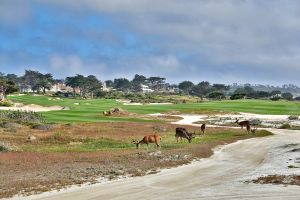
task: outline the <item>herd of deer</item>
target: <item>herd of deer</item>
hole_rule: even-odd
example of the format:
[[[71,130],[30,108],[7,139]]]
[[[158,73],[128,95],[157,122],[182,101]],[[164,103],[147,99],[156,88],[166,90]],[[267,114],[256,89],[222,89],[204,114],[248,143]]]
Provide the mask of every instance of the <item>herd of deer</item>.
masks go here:
[[[155,135],[150,135],[144,136],[142,140],[138,141],[136,140],[132,140],[133,143],[136,144],[136,148],[138,149],[140,144],[146,144],[148,149],[149,142],[150,143],[155,143],[158,148],[160,147],[161,136],[157,134],[153,134]],[[186,128],[181,127],[177,127],[175,130],[175,137],[177,142],[177,144],[180,137],[181,142],[183,138],[188,140],[189,143],[191,143],[192,139],[195,138],[195,130],[193,133],[189,132],[188,131]],[[248,133],[248,135],[251,131],[254,135],[257,129],[258,128],[253,129],[251,128],[250,121],[247,120],[243,121],[239,121],[237,118],[235,123],[237,123],[243,129],[245,126]],[[205,134],[206,128],[206,124],[202,124],[200,128],[203,135]]]

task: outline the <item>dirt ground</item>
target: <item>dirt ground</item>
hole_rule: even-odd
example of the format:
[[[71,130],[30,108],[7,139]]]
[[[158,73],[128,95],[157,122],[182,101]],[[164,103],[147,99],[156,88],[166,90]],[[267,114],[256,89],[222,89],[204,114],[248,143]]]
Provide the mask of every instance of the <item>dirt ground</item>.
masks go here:
[[[212,149],[218,145],[233,142],[240,139],[249,138],[247,135],[223,139],[213,142],[197,144],[184,145],[172,148],[163,148],[157,151],[152,144],[148,152],[144,146],[140,149],[135,149],[134,145],[128,148],[114,149],[105,150],[102,149],[91,152],[57,152],[40,152],[39,148],[43,149],[44,145],[56,145],[60,148],[73,143],[79,142],[88,137],[93,139],[106,138],[126,143],[130,142],[132,138],[140,139],[145,135],[159,133],[162,135],[162,147],[164,144],[164,139],[169,140],[169,136],[173,142],[175,125],[163,123],[134,123],[122,122],[120,123],[94,123],[72,124],[63,124],[45,129],[33,129],[29,127],[0,129],[0,137],[5,141],[16,147],[17,151],[13,152],[0,153],[0,198],[9,197],[17,193],[26,195],[48,191],[54,189],[60,189],[66,186],[88,182],[94,183],[98,181],[99,177],[109,180],[124,176],[138,176],[155,173],[163,168],[168,168],[188,163],[196,158],[205,158],[211,156],[213,152]],[[37,140],[31,143],[26,141],[28,134],[36,136]],[[225,129],[210,129],[211,132],[217,133]],[[197,130],[197,128],[190,126],[183,126],[191,130]],[[59,132],[59,137],[55,139],[57,134]]]
[[[176,168],[162,170],[159,174],[153,174],[142,177],[137,177],[87,186],[81,188],[77,187],[59,192],[45,193],[40,195],[36,195],[20,199],[51,200],[72,199],[76,200],[95,199],[112,199],[116,200],[129,199],[155,199],[159,200],[168,199],[206,199],[221,200],[227,199],[234,200],[250,200],[254,199],[263,200],[280,200],[284,199],[293,200],[298,200],[300,195],[299,185],[291,185],[288,186],[279,184],[254,184],[245,180],[251,180],[255,176],[259,177],[263,174],[277,173],[281,173],[285,172],[299,174],[299,169],[293,169],[291,170],[286,162],[292,154],[284,154],[290,152],[290,146],[294,146],[295,142],[300,140],[300,131],[269,129],[276,135],[262,138],[254,138],[247,140],[243,140],[223,146],[217,149],[211,157],[186,165],[180,166]],[[280,176],[284,179],[290,179],[292,176]],[[284,155],[279,157],[277,156],[283,149]],[[265,183],[272,183],[268,181]]]

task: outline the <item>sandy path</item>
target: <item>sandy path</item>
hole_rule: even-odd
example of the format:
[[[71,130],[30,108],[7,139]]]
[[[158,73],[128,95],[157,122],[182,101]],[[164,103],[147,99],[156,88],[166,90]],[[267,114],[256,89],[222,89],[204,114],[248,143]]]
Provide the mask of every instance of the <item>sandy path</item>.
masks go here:
[[[171,169],[167,169],[157,174],[117,181],[98,184],[73,190],[68,190],[60,192],[53,192],[29,197],[26,199],[42,199],[49,200],[72,199],[76,200],[87,199],[91,200],[104,199],[131,199],[222,199],[295,199],[300,199],[300,187],[298,186],[265,185],[249,184],[244,183],[247,178],[257,176],[268,167],[272,167],[274,163],[272,156],[280,146],[291,143],[300,142],[300,131],[294,131],[271,129],[276,135],[275,136],[260,138],[255,138],[236,142],[222,147],[215,151],[215,154],[209,158],[187,165]]]

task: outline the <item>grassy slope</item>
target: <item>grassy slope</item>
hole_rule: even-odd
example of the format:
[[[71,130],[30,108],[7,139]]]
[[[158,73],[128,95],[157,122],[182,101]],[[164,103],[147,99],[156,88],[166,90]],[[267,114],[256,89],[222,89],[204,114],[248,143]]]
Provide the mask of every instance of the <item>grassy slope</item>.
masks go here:
[[[229,111],[245,112],[261,114],[277,114],[300,115],[300,103],[298,102],[277,101],[259,100],[212,101],[211,102],[195,103],[182,104],[164,105],[149,105],[137,106],[129,105],[125,106],[113,100],[101,99],[90,100],[68,99],[64,99],[61,101],[51,101],[45,96],[26,96],[13,96],[9,97],[12,101],[28,104],[37,104],[45,106],[52,106],[57,105],[69,107],[71,110],[63,111],[53,111],[44,113],[45,117],[50,121],[61,122],[88,122],[111,121],[145,121],[141,119],[135,119],[123,117],[106,117],[102,115],[102,112],[110,109],[114,107],[121,107],[131,112],[142,114],[146,114],[171,111],[176,110],[185,113],[207,111]],[[79,105],[75,105],[74,103],[79,103]]]

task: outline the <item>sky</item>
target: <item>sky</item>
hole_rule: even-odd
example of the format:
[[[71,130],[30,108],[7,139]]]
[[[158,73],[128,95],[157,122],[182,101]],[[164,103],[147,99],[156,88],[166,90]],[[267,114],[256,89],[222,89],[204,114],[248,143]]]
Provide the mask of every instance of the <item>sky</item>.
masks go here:
[[[37,70],[43,73],[51,73],[57,78],[62,78],[76,74],[95,75],[101,80],[105,80],[122,77],[132,79],[135,74],[142,74],[146,76],[161,76],[166,77],[168,82],[177,83],[188,79],[196,83],[206,80],[215,83],[250,83],[280,85],[287,83],[300,85],[300,1],[296,0],[164,0],[17,0],[0,0],[0,72],[22,75],[25,69]]]

